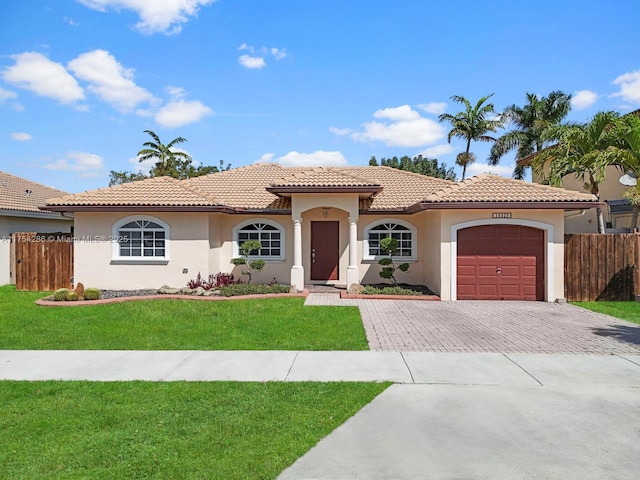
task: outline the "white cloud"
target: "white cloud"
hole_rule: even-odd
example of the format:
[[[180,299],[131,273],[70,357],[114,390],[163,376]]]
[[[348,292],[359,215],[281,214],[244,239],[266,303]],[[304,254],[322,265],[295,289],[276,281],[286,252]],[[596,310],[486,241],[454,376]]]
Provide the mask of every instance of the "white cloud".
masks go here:
[[[330,132],[335,134],[338,135],[348,135],[352,133],[354,131],[351,129],[347,128],[339,129],[341,128],[331,127],[329,129]]]
[[[277,61],[281,60],[287,57],[288,53],[283,49],[273,47],[271,48],[264,47],[259,48],[243,43],[238,48],[239,51],[246,51],[250,53],[248,54],[241,55],[238,60],[241,65],[250,69],[259,69],[264,68],[267,64],[265,59],[269,54]]]
[[[189,17],[195,17],[200,7],[212,4],[216,0],[90,0],[78,0],[89,8],[103,12],[110,10],[118,11],[122,9],[135,11],[141,19],[135,26],[137,30],[144,34],[164,33],[168,35],[181,33],[183,23],[189,22]]]
[[[255,163],[262,163],[269,162],[273,159],[274,155],[274,153],[266,153],[262,155]]]
[[[452,145],[448,144],[441,144],[425,149],[419,153],[425,157],[432,158],[437,158],[443,155],[447,155],[453,153],[454,149]]]
[[[598,97],[596,93],[589,90],[582,90],[576,92],[572,95],[571,104],[573,109],[580,110],[585,109],[593,105],[596,101]]]
[[[161,108],[155,115],[155,121],[160,125],[167,128],[175,128],[194,123],[199,121],[204,117],[213,113],[210,108],[198,101],[173,100]]]
[[[137,86],[133,80],[135,70],[125,68],[108,52],[104,50],[95,50],[82,54],[68,64],[69,69],[79,78],[89,83],[88,90],[121,111],[127,113],[133,111],[141,102],[155,102],[153,95],[142,87]]]
[[[238,60],[240,64],[246,68],[253,69],[260,69],[266,66],[265,58],[248,55],[241,55]]]
[[[443,102],[429,102],[431,103],[421,104],[417,105],[417,107],[426,112],[435,115],[439,115],[445,112],[447,104]]]
[[[445,137],[445,130],[442,125],[430,119],[422,117],[408,105],[382,109],[374,112],[374,117],[378,119],[387,120],[382,122],[376,121],[363,123],[364,131],[355,131],[349,134],[352,139],[362,142],[381,142],[388,146],[411,147],[420,147],[435,143]],[[334,133],[345,131],[334,128]]]
[[[33,139],[32,135],[29,134],[25,132],[14,132],[12,133],[11,134],[11,138],[16,141],[28,141]]]
[[[640,104],[640,70],[626,73],[617,77],[612,83],[620,87],[620,91],[612,95],[621,97],[626,102],[634,104]]]
[[[467,166],[467,178],[471,176],[483,174],[490,173],[510,178],[513,176],[514,165],[497,165],[493,166],[486,163],[472,163]]]
[[[75,173],[80,177],[85,178],[94,178],[104,174],[104,163],[103,158],[98,155],[85,152],[68,152],[65,157],[49,164],[44,165],[45,169],[61,171],[69,171]]]
[[[269,159],[284,166],[345,166],[348,162],[340,151],[318,151],[311,153],[300,153],[296,151],[292,151],[287,154],[274,160],[273,159],[273,153]]]
[[[18,95],[14,92],[12,91],[6,90],[0,87],[0,103],[3,103],[4,101],[17,98]]]
[[[281,60],[287,57],[287,52],[281,49],[276,48],[272,48],[271,47],[270,52],[276,60]]]
[[[74,20],[70,17],[64,17],[64,21],[71,26],[72,26],[76,27],[80,25],[79,22],[78,22]]]
[[[78,84],[75,78],[69,74],[65,68],[60,64],[52,61],[40,53],[34,52],[26,52],[12,56],[16,63],[12,66],[5,68],[2,72],[2,77],[6,82],[31,91],[39,95],[57,100],[64,104],[77,102],[85,98],[83,90]]]

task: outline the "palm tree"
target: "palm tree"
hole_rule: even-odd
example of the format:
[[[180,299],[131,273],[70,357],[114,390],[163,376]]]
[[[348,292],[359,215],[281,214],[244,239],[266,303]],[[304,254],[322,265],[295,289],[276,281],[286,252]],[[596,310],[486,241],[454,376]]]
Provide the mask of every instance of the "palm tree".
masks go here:
[[[142,145],[146,147],[138,152],[139,160],[141,162],[154,158],[158,159],[155,170],[155,175],[160,176],[166,176],[170,174],[170,167],[179,163],[179,159],[188,165],[193,161],[187,153],[171,150],[174,146],[188,141],[182,137],[178,137],[174,139],[167,145],[162,144],[157,134],[150,130],[143,131],[153,137],[153,141],[146,142]]]
[[[547,96],[538,97],[536,94],[526,93],[527,102],[523,108],[514,104],[504,109],[502,120],[511,124],[515,127],[498,138],[492,147],[489,159],[490,165],[497,165],[500,159],[511,150],[516,149],[516,159],[523,158],[531,154],[539,152],[545,147],[544,134],[549,128],[559,125],[568,114],[571,108],[571,96],[559,91],[553,91]],[[517,165],[512,176],[517,179],[523,179],[526,167]]]
[[[466,143],[465,151],[457,156],[456,163],[463,167],[462,176],[463,181],[465,178],[467,165],[475,161],[475,155],[470,152],[471,141],[495,142],[495,138],[487,135],[488,132],[494,132],[502,126],[501,116],[495,112],[493,103],[485,103],[493,94],[481,98],[474,107],[465,97],[455,95],[451,97],[452,100],[465,106],[465,110],[454,115],[445,113],[438,117],[440,122],[449,122],[452,127],[448,134],[448,141],[450,144],[453,137],[464,139]]]
[[[579,125],[562,125],[551,128],[547,131],[548,138],[558,140],[556,144],[544,150],[534,157],[532,165],[535,172],[543,177],[547,183],[556,186],[562,186],[562,179],[567,175],[573,174],[584,182],[584,189],[599,198],[599,186],[605,179],[607,167],[613,165],[625,170],[627,160],[624,153],[626,149],[622,136],[624,131],[621,127],[620,116],[617,112],[598,112],[588,123]],[[604,221],[601,208],[597,207],[598,233],[604,233]]]

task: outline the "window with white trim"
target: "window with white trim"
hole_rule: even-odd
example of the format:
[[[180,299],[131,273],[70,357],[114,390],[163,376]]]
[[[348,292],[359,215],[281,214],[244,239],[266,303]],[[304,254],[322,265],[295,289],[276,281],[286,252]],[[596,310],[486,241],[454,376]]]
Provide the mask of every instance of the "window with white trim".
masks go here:
[[[168,225],[158,220],[151,217],[130,217],[117,222],[114,226],[114,257],[118,259],[127,260],[159,260],[168,259]]]
[[[266,260],[283,260],[285,255],[284,246],[284,230],[278,223],[267,221],[255,221],[240,223],[234,230],[234,256],[239,256],[239,246],[246,241],[257,240],[261,242],[262,247],[259,251],[255,250],[251,251],[249,256],[253,256],[262,258]]]
[[[381,249],[380,244],[381,240],[389,237],[398,240],[398,253],[393,257],[402,260],[417,260],[416,239],[416,232],[415,227],[405,222],[394,220],[386,220],[369,225],[365,230],[365,249],[364,260],[376,260],[386,255]]]

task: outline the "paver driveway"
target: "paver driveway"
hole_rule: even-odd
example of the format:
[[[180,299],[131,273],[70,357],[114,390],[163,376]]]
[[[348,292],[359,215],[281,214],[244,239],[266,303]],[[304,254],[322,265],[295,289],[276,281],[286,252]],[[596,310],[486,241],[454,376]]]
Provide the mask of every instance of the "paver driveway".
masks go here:
[[[306,303],[317,305],[354,305],[359,306],[371,350],[448,352],[553,353],[630,354],[640,354],[640,326],[570,305],[541,302],[502,302],[480,301],[440,302],[401,300],[341,300],[337,294],[310,294]]]

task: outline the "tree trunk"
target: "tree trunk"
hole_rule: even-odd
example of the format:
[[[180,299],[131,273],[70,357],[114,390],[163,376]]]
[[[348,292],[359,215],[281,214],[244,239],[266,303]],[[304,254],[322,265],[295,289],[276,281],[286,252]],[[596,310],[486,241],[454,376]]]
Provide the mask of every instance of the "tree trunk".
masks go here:
[[[596,208],[597,218],[597,223],[598,233],[602,233],[601,234],[605,233],[604,223],[604,219],[602,210],[601,206]]]

